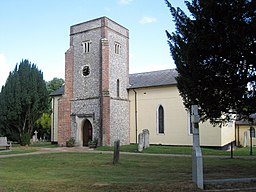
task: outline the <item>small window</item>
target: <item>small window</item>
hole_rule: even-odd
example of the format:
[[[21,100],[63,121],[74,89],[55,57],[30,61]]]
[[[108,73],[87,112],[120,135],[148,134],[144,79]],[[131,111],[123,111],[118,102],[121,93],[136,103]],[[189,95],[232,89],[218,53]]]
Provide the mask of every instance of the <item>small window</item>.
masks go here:
[[[82,43],[83,49],[83,53],[89,53],[91,49],[91,41],[85,41],[83,42]]]
[[[84,66],[82,70],[83,77],[84,76],[86,76],[90,74],[90,70],[89,66]]]
[[[117,81],[117,97],[120,97],[120,82],[118,78]]]
[[[117,54],[121,54],[121,45],[117,42],[116,41],[114,46],[116,47],[114,47],[116,55]]]
[[[164,134],[164,109],[162,105],[161,104],[158,108],[157,115],[157,123],[158,133],[160,134]]]

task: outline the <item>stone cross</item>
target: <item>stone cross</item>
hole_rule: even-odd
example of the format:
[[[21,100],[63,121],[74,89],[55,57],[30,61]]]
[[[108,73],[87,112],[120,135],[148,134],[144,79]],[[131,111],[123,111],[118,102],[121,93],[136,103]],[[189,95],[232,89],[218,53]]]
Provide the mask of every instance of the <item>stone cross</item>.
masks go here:
[[[38,141],[37,134],[39,132],[35,131],[34,134],[36,134],[32,136],[32,140],[33,142],[37,142]]]
[[[37,135],[38,131],[37,133],[36,129],[34,133],[36,138],[37,138]]]

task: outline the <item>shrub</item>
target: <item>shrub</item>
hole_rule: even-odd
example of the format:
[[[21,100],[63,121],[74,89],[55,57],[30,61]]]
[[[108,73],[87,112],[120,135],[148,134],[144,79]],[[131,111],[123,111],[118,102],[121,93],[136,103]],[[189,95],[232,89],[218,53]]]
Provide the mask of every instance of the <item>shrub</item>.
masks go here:
[[[29,133],[25,133],[21,135],[20,140],[20,145],[23,146],[30,145],[30,134]]]
[[[67,142],[66,140],[66,146],[69,147],[74,147],[75,145],[75,138],[71,137]]]

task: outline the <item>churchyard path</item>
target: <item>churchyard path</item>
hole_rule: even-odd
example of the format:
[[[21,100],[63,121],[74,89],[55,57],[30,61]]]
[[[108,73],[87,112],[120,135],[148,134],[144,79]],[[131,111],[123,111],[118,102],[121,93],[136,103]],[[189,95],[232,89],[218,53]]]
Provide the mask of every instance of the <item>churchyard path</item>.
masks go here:
[[[51,148],[47,148],[37,147],[39,148],[34,148],[39,151],[37,151],[28,153],[12,154],[0,155],[0,158],[4,158],[20,156],[25,156],[41,154],[57,153],[64,152],[79,152],[92,153],[109,154],[113,154],[113,151],[99,151],[85,147],[63,147]],[[172,157],[170,156],[177,157],[191,157],[191,155],[185,154],[160,154],[144,153],[120,152],[120,154],[131,155],[153,156],[161,156]],[[230,156],[226,156],[210,155],[203,155],[204,158],[221,158],[225,159],[230,158]],[[235,156],[232,158],[245,159],[256,159],[256,156]],[[5,151],[0,151],[3,152],[7,152]]]

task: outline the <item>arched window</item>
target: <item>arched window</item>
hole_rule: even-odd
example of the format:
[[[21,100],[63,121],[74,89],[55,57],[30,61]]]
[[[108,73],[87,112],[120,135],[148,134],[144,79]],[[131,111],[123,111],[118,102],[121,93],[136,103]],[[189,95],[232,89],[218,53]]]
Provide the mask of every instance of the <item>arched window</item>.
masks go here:
[[[120,82],[118,78],[117,81],[117,97],[120,97]]]
[[[158,133],[160,134],[164,134],[164,109],[162,105],[161,104],[158,108],[157,117],[157,121]]]
[[[115,45],[114,49],[116,50],[114,50],[116,54],[121,54],[121,47],[120,43],[116,42],[115,43],[114,47]]]
[[[87,40],[89,41],[86,41],[82,42],[83,49],[83,53],[89,53],[91,48],[91,41]]]

